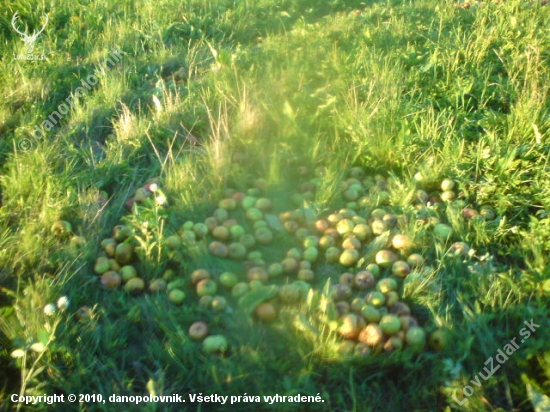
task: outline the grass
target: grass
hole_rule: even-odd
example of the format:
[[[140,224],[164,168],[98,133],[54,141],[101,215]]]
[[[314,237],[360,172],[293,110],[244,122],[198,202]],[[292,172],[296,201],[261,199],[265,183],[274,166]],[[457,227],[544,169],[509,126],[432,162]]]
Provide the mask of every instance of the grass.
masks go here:
[[[38,4],[22,0],[9,0],[1,13],[0,33],[2,48],[0,120],[1,206],[0,211],[0,331],[1,410],[18,408],[8,400],[12,393],[134,395],[156,394],[287,395],[321,395],[325,403],[299,406],[305,410],[358,411],[381,410],[543,411],[550,392],[548,312],[542,282],[550,277],[549,106],[550,9],[534,1],[478,2],[465,10],[448,1],[291,1],[249,0],[88,2],[84,4],[62,0]],[[110,236],[113,226],[126,219],[151,245],[146,277],[154,278],[169,265],[158,239],[177,231],[186,220],[202,221],[212,213],[227,186],[245,191],[256,177],[266,178],[278,210],[285,209],[298,177],[292,172],[297,165],[326,168],[312,208],[320,213],[339,209],[339,186],[349,168],[359,164],[371,175],[382,174],[390,178],[392,208],[410,211],[415,173],[421,172],[430,191],[445,177],[454,177],[467,204],[494,206],[498,219],[467,225],[452,207],[443,213],[458,234],[476,250],[477,259],[458,263],[420,227],[411,223],[407,233],[425,243],[424,253],[433,269],[425,282],[405,288],[405,294],[429,329],[447,327],[453,343],[441,352],[428,351],[419,356],[385,356],[361,362],[327,356],[335,334],[309,335],[310,319],[293,318],[294,311],[271,327],[261,326],[241,314],[215,314],[201,308],[191,290],[186,304],[176,308],[163,296],[130,296],[121,291],[106,292],[99,287],[92,267],[103,239]],[[485,365],[531,319],[542,326],[461,406],[453,401]],[[117,47],[124,52],[120,61],[108,69],[41,140],[31,135]],[[188,325],[198,318],[207,318],[212,329],[229,337],[232,350],[228,356],[206,356],[187,335]],[[151,207],[129,218],[123,204],[148,178],[159,176],[171,207],[165,210]],[[35,53],[46,53],[47,61],[12,61],[12,55],[24,53],[24,44],[9,24],[16,10],[29,30],[40,27],[42,11],[51,21],[36,42]],[[187,244],[181,274],[202,267],[217,271],[239,267],[210,257],[203,242]],[[53,236],[49,227],[58,219],[67,219],[87,241],[81,249]],[[42,308],[64,294],[71,299],[70,310],[46,318]],[[292,410],[296,404],[238,403],[239,410]],[[293,242],[283,235],[265,254],[279,260]],[[63,404],[64,410],[113,410],[111,404]],[[93,309],[91,320],[79,323],[74,312],[83,305]],[[175,410],[176,404],[140,404],[139,410]],[[44,353],[28,348],[38,341],[48,348]],[[22,410],[50,410],[44,402]],[[9,355],[17,348],[27,349],[18,360]],[[140,228],[144,221],[155,223],[147,229]],[[246,162],[234,162],[242,154]]]

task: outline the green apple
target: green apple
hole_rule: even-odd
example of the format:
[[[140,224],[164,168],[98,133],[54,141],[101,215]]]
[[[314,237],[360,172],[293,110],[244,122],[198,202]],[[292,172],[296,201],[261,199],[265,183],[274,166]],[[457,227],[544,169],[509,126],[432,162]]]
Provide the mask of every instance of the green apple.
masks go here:
[[[367,322],[372,323],[378,323],[380,320],[382,315],[381,314],[377,307],[371,304],[365,304],[361,309],[361,314]]]
[[[110,270],[102,274],[100,280],[101,284],[105,287],[109,289],[114,289],[120,286],[122,282],[122,280],[120,276],[117,272]]]
[[[219,201],[218,206],[219,208],[227,210],[235,210],[237,207],[237,203],[236,199],[232,198],[227,198]]]
[[[407,258],[407,262],[411,268],[415,269],[422,266],[424,264],[425,260],[422,255],[415,253],[416,254],[412,254]]]
[[[231,236],[230,230],[226,227],[224,226],[216,226],[212,231],[212,235],[215,239],[223,241],[228,241]]]
[[[238,277],[235,273],[231,272],[225,272],[220,275],[219,281],[223,286],[227,288],[231,288],[237,284],[238,282]]]
[[[155,279],[151,281],[148,287],[150,293],[158,293],[166,291],[167,285],[166,281],[163,279],[158,278],[160,279]]]
[[[386,293],[392,291],[396,291],[398,286],[396,280],[392,278],[383,278],[378,281],[376,285],[376,289],[380,292],[382,293]]]
[[[384,294],[378,291],[373,291],[368,293],[364,296],[368,304],[372,305],[378,308],[384,305],[385,303],[385,298]]]
[[[407,262],[399,260],[395,262],[392,266],[392,271],[393,275],[398,277],[401,278],[405,278],[411,271],[411,269]]]
[[[297,278],[300,280],[307,281],[305,282],[310,282],[314,280],[315,276],[313,271],[309,269],[301,269],[298,271]]]
[[[444,191],[449,191],[454,189],[455,185],[455,181],[449,178],[445,178],[441,183],[441,190]]]
[[[355,225],[351,219],[341,219],[336,225],[336,229],[341,236],[348,233],[352,233],[355,226]]]
[[[197,283],[196,289],[197,293],[198,296],[213,295],[217,292],[217,285],[215,281],[211,279],[203,279]]]
[[[268,323],[274,321],[277,317],[277,311],[275,307],[272,303],[268,302],[263,302],[256,307],[254,311],[257,318],[262,321]]]
[[[287,284],[280,287],[279,292],[279,297],[283,303],[292,304],[297,302],[300,298],[300,292],[299,288],[295,285],[289,284]]]
[[[127,282],[131,279],[137,277],[137,271],[134,266],[128,265],[124,266],[120,269],[120,274],[122,278],[123,282]]]
[[[182,290],[178,289],[174,289],[169,292],[168,297],[169,301],[174,304],[179,305],[183,304],[184,301],[186,296],[184,292]]]
[[[433,230],[435,236],[443,241],[446,241],[452,237],[453,231],[451,227],[449,225],[441,223],[437,223],[439,224],[436,224]]]
[[[213,241],[208,245],[208,249],[210,253],[214,256],[221,258],[227,258],[229,255],[229,250],[228,246],[223,243],[219,241]]]
[[[379,322],[379,326],[383,333],[387,335],[392,335],[396,333],[400,330],[401,326],[401,322],[398,316],[391,314],[382,316]]]
[[[263,228],[259,228],[254,232],[254,236],[258,243],[266,245],[271,243],[273,239],[273,233],[266,227],[261,227]]]
[[[221,312],[225,310],[227,306],[227,300],[222,296],[214,296],[212,301],[211,304],[211,308],[216,311]]]
[[[245,231],[244,227],[238,224],[234,224],[236,225],[232,225],[229,229],[230,234],[232,239],[237,240],[239,240],[241,236],[245,235]]]
[[[237,242],[234,242],[229,245],[229,258],[233,259],[234,260],[241,260],[245,258],[247,253],[246,247],[242,244]]]
[[[373,233],[371,228],[368,224],[364,223],[360,223],[355,225],[352,232],[359,240],[363,242],[369,239],[373,236]]]
[[[270,264],[267,269],[268,274],[270,278],[277,277],[281,276],[284,272],[284,269],[282,264],[277,262]]]
[[[250,289],[250,287],[247,283],[243,282],[240,282],[233,286],[231,293],[233,297],[233,298],[238,299],[248,293]]]
[[[94,270],[97,274],[101,275],[110,270],[111,268],[110,262],[108,258],[106,257],[98,257],[96,261],[94,266]]]
[[[131,229],[129,227],[122,225],[117,225],[113,228],[113,232],[112,237],[115,241],[119,243],[123,242],[132,235]]]
[[[359,252],[355,249],[345,249],[342,253],[339,258],[339,263],[343,265],[348,267],[354,265],[359,259]]]
[[[419,326],[410,326],[406,332],[405,337],[405,343],[409,346],[416,348],[421,348],[425,345],[426,341],[426,335],[424,329]]]
[[[130,279],[126,282],[123,289],[131,294],[138,294],[142,292],[145,288],[145,284],[144,280],[138,277],[135,277]]]
[[[378,278],[380,275],[380,268],[377,264],[373,263],[371,263],[366,266],[365,270],[373,274],[375,278]]]
[[[257,266],[258,267],[253,267],[248,270],[247,274],[247,278],[249,281],[258,280],[263,283],[267,282],[269,278],[268,274],[265,268]]]
[[[364,270],[362,270],[357,273],[354,278],[354,285],[357,289],[362,290],[367,290],[371,288],[375,285],[376,281],[374,276],[371,272]]]
[[[63,220],[59,220],[59,221],[54,222],[51,227],[51,230],[54,236],[60,238],[65,238],[69,236],[72,232],[72,224],[67,221]]]
[[[209,230],[208,226],[204,223],[196,223],[193,227],[193,231],[197,237],[198,238],[202,238],[206,236],[209,232]]]
[[[248,209],[245,214],[246,218],[252,221],[257,221],[263,219],[263,215],[262,211],[257,208],[253,207],[252,207]]]
[[[222,335],[210,335],[205,338],[202,343],[202,347],[203,351],[209,354],[218,353],[223,353],[227,351],[228,347],[228,343],[226,338]]]
[[[134,247],[131,244],[127,243],[121,243],[117,245],[115,252],[115,257],[118,262],[122,264],[127,264],[131,262],[133,258]]]
[[[429,335],[428,342],[430,347],[435,350],[440,350],[444,349],[447,343],[448,337],[446,331],[442,329],[438,329],[434,331]]]
[[[375,256],[375,260],[378,265],[384,268],[390,268],[398,259],[395,253],[391,252],[393,251],[383,249],[383,250],[378,251]]]
[[[168,249],[173,250],[179,249],[182,245],[182,243],[180,237],[175,235],[170,235],[172,236],[168,236],[165,240],[165,244]]]
[[[319,247],[324,250],[325,250],[331,247],[335,247],[337,242],[335,238],[331,236],[327,235],[323,235],[319,240]]]
[[[317,248],[313,246],[310,246],[305,249],[302,255],[302,258],[306,261],[310,262],[314,262],[317,260],[319,253]]]

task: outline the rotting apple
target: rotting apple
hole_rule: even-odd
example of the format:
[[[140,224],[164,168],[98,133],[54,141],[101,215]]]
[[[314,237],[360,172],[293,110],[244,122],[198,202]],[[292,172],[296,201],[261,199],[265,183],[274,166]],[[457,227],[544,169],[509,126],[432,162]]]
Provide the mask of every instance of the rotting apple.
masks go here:
[[[203,321],[197,321],[193,323],[192,323],[190,327],[189,326],[189,331],[188,333],[191,339],[199,341],[201,341],[207,337],[209,332],[209,329],[207,323]]]

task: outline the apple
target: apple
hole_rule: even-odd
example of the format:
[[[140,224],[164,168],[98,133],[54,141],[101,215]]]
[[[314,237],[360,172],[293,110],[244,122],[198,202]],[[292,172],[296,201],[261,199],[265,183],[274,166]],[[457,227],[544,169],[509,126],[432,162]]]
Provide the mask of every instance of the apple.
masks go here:
[[[336,284],[332,286],[331,291],[331,296],[334,302],[342,301],[343,300],[349,300],[351,296],[352,292],[351,288],[347,285],[343,284]]]
[[[225,272],[220,275],[219,281],[223,286],[227,288],[231,288],[237,284],[238,282],[238,277],[235,273],[231,272]]]
[[[111,269],[111,265],[109,259],[105,257],[98,257],[94,265],[94,270],[97,274],[101,275],[110,270]]]
[[[117,243],[113,238],[107,238],[102,240],[101,244],[101,248],[105,251],[108,256],[112,257],[114,256]]]
[[[287,257],[281,261],[281,264],[283,268],[284,273],[290,274],[298,271],[299,267],[299,263],[297,259],[291,257]]]
[[[229,220],[229,214],[226,208],[219,208],[215,210],[214,210],[212,218],[213,216],[219,224],[221,224],[227,220],[228,218]]]
[[[319,247],[324,250],[325,250],[331,247],[335,247],[336,245],[336,240],[333,236],[323,235],[319,240]]]
[[[282,264],[277,262],[270,264],[267,269],[267,272],[270,278],[277,277],[281,276],[284,272],[284,269]]]
[[[390,313],[399,316],[410,315],[411,312],[409,306],[403,302],[397,302],[390,306]]]
[[[384,268],[390,268],[398,259],[395,253],[391,252],[393,251],[383,249],[383,250],[378,251],[375,256],[375,260],[378,265]]]
[[[357,297],[353,299],[350,304],[350,310],[357,314],[360,314],[361,310],[366,304],[365,298]]]
[[[131,262],[133,258],[134,247],[131,244],[127,243],[121,243],[117,245],[115,252],[115,257],[118,262],[122,264],[127,264]]]
[[[265,302],[260,304],[256,307],[254,312],[258,319],[264,322],[271,322],[276,319],[277,315],[277,311],[275,307],[271,302]]]
[[[355,277],[352,273],[346,272],[344,273],[342,273],[339,278],[339,283],[342,284],[346,285],[350,288],[352,288],[354,285],[354,281]]]
[[[400,330],[401,326],[401,322],[398,316],[393,314],[383,315],[379,322],[379,326],[383,333],[387,335],[392,335],[396,333]]]
[[[359,259],[359,252],[355,249],[345,249],[340,256],[339,261],[339,263],[343,265],[348,267],[354,265]]]
[[[380,275],[380,268],[377,264],[373,263],[371,263],[366,266],[365,270],[373,274],[375,278],[378,278]]]
[[[462,216],[467,220],[469,220],[477,216],[479,216],[479,212],[476,210],[475,209],[466,207],[462,211]]]
[[[238,299],[248,293],[250,289],[250,287],[247,283],[243,282],[240,282],[233,286],[231,293],[233,297],[233,298]]]
[[[394,236],[392,240],[392,245],[395,249],[399,250],[403,250],[407,249],[411,247],[411,241],[406,235],[402,234],[399,233]]]
[[[424,329],[418,326],[410,326],[406,332],[405,337],[405,341],[407,345],[415,348],[420,349],[425,345],[426,341],[426,335]]]
[[[308,236],[310,236],[310,230],[304,227],[299,227],[294,233],[297,240],[301,242],[305,242],[304,241]],[[304,247],[306,247],[305,244]]]
[[[228,198],[220,200],[217,206],[221,209],[230,210],[234,210],[237,208],[238,200],[242,194],[234,193],[232,198]]]
[[[182,290],[178,289],[174,289],[169,292],[168,297],[169,301],[174,304],[179,305],[183,304],[184,301],[186,296],[184,292]]]
[[[318,219],[314,224],[315,228],[320,234],[325,232],[326,230],[330,228],[330,225],[328,221],[322,219]]]
[[[165,244],[168,249],[173,250],[179,249],[182,245],[181,238],[180,240],[179,236],[174,235],[170,235],[172,236],[168,236],[165,240]]]
[[[313,247],[315,248],[319,246],[320,237],[313,235],[307,235],[303,240],[303,247],[307,249],[309,247]]]
[[[386,231],[390,229],[388,224],[381,219],[375,219],[371,224],[371,230],[374,235],[380,235]]]
[[[138,277],[134,277],[134,278],[129,279],[124,286],[124,290],[132,294],[138,294],[142,292],[145,288],[145,284],[144,280]]]
[[[238,238],[238,243],[242,244],[246,249],[250,249],[254,247],[256,244],[256,238],[251,234],[247,234],[245,233]]]
[[[241,260],[245,258],[247,253],[246,247],[242,244],[237,242],[233,242],[228,246],[229,258],[230,258],[234,260]]]
[[[394,276],[401,278],[405,278],[411,271],[411,269],[407,262],[399,260],[399,261],[394,262],[392,266],[392,272]]]
[[[256,208],[263,212],[267,212],[268,211],[272,208],[272,201],[266,198],[260,198],[256,201],[255,206]]]
[[[262,244],[266,245],[271,243],[273,239],[273,233],[266,227],[262,227],[255,230],[254,235],[255,239],[261,244]]]
[[[199,341],[201,341],[207,337],[209,332],[209,329],[207,323],[203,321],[199,321],[192,323],[190,327],[189,326],[189,331],[188,333],[191,339]]]
[[[334,237],[332,238],[338,239],[341,237],[336,229],[331,227],[332,228],[328,228],[324,233],[324,235]]]
[[[454,191],[450,190],[449,190],[441,193],[440,197],[443,202],[451,202],[456,199],[456,194]]]
[[[381,320],[381,315],[377,308],[374,306],[369,304],[365,304],[361,309],[361,314],[365,320],[369,323],[377,323]]]
[[[246,218],[252,221],[257,221],[263,219],[263,215],[262,211],[255,207],[250,207],[252,208],[247,209],[245,214]]]
[[[257,266],[258,267],[253,267],[248,270],[247,274],[247,278],[250,282],[251,281],[257,280],[263,283],[267,282],[269,278],[268,274],[265,268]]]
[[[303,281],[310,282],[314,280],[315,276],[313,271],[309,269],[300,269],[298,272],[297,277],[298,279]]]
[[[121,225],[117,225],[113,228],[113,232],[112,237],[115,241],[119,243],[123,242],[131,236],[132,234],[131,230],[127,226]]]
[[[189,230],[185,230],[181,232],[181,234],[182,240],[188,242],[193,242],[195,241],[197,237],[194,231]]]
[[[386,293],[385,294],[386,301],[385,304],[387,307],[391,307],[392,306],[399,301],[399,294],[395,291],[390,291]]]
[[[113,289],[118,287],[122,284],[122,280],[120,276],[117,272],[110,270],[102,274],[100,280],[101,284],[105,287],[109,289]]]
[[[51,227],[51,231],[55,237],[61,238],[65,238],[69,236],[72,232],[72,224],[67,221],[63,220],[59,220],[59,221],[54,222]]]
[[[295,233],[299,228],[299,224],[296,222],[292,220],[290,220],[283,223],[283,225],[284,229],[289,233]]]
[[[224,311],[227,307],[227,301],[225,297],[221,296],[214,296],[211,303],[211,308],[216,311],[220,312]]]
[[[469,245],[467,243],[463,242],[456,242],[451,245],[449,252],[450,254],[456,256],[466,257],[469,255],[470,249]]]
[[[358,338],[359,342],[363,343],[371,347],[379,345],[383,340],[383,333],[379,326],[375,322],[368,325],[359,333]]]
[[[354,280],[354,285],[357,289],[362,290],[366,290],[371,288],[375,285],[376,281],[374,276],[371,272],[365,270],[361,271],[360,271],[355,275]]]
[[[412,254],[407,258],[407,262],[411,268],[415,269],[423,265],[424,265],[425,260],[422,255],[418,254],[414,253],[416,254]]]
[[[360,223],[355,225],[353,229],[352,233],[357,236],[358,239],[363,242],[369,239],[373,236],[373,232],[371,228],[368,224],[364,223]]]
[[[228,241],[231,235],[231,234],[228,228],[224,226],[216,226],[212,231],[212,235],[215,239],[223,241]]]
[[[200,297],[200,298],[198,303],[200,308],[205,309],[211,309],[214,298],[212,295],[207,295]]]
[[[403,346],[403,342],[402,339],[397,336],[392,336],[384,343],[383,348],[385,352],[391,352],[401,350]]]
[[[222,354],[226,352],[228,348],[228,343],[226,338],[222,335],[210,335],[205,338],[202,343],[202,347],[203,351],[209,354],[218,353],[222,353]]]
[[[355,249],[360,250],[362,246],[362,245],[359,239],[354,236],[349,236],[352,234],[347,234],[346,237],[342,243],[342,247],[345,249]]]
[[[353,313],[347,313],[342,317],[341,322],[342,322],[338,330],[338,331],[344,338],[349,339],[356,339],[361,331],[363,325],[364,328],[364,321],[355,314]]]
[[[455,181],[449,178],[445,178],[441,183],[441,190],[444,191],[449,191],[454,189],[455,185]]]
[[[198,296],[213,295],[217,292],[217,285],[215,281],[211,279],[204,279],[200,281],[196,284],[196,289]]]
[[[76,315],[79,320],[81,321],[85,321],[91,319],[93,315],[93,309],[88,306],[82,306],[76,311]]]
[[[110,267],[111,270],[118,272],[120,271],[122,266],[116,261],[118,260],[113,259],[109,259]]]
[[[434,227],[433,231],[435,236],[441,240],[446,241],[451,238],[452,234],[453,234],[453,230],[450,226],[446,224],[439,223],[434,226]]]
[[[209,272],[205,269],[197,269],[191,273],[191,283],[194,285],[205,279],[212,279],[212,277]]]
[[[401,329],[406,332],[412,327],[414,326],[418,326],[418,324],[417,319],[410,315],[402,315],[400,316],[399,316],[401,324]]]
[[[218,225],[218,221],[213,217],[209,217],[204,220],[204,223],[208,229],[208,232],[211,233]],[[192,228],[187,230],[193,230],[194,224],[193,227],[190,227]]]
[[[150,282],[150,283],[148,288],[150,293],[158,293],[166,291],[167,287],[167,282],[163,279],[155,279]]]
[[[126,282],[133,278],[137,277],[137,271],[134,266],[128,265],[124,266],[120,269],[120,273],[123,282]]]
[[[447,334],[444,329],[438,329],[434,331],[429,335],[428,342],[430,347],[435,350],[441,350],[445,348],[448,339]]]
[[[483,205],[482,207],[481,205],[479,212],[480,214],[484,219],[486,221],[494,220],[495,219],[497,215],[495,209],[491,206],[487,205]]]
[[[171,281],[175,277],[176,273],[173,269],[169,268],[163,272],[162,279],[166,281],[167,282]]]
[[[197,237],[198,238],[202,238],[206,236],[209,232],[210,229],[209,228],[205,223],[195,223],[193,227],[193,231]]]
[[[378,281],[376,285],[376,289],[382,293],[386,293],[390,291],[396,291],[397,289],[397,282],[392,278],[383,278]]]
[[[338,223],[339,222],[344,218],[342,214],[337,213],[333,213],[328,216],[327,217],[327,221],[334,227],[336,227]]]
[[[70,238],[70,246],[75,249],[82,249],[86,244],[86,239],[82,236],[75,235]]]
[[[384,305],[386,299],[383,293],[377,291],[373,291],[368,293],[364,296],[368,304],[372,305],[378,308]]]
[[[297,302],[300,298],[300,292],[299,288],[295,285],[289,284],[284,284],[279,290],[279,297],[283,303],[292,304]]]
[[[355,225],[351,219],[341,219],[336,225],[336,229],[340,235],[343,235],[348,233],[352,233],[353,229],[354,229]]]
[[[208,249],[210,253],[214,256],[221,258],[227,258],[229,255],[229,250],[228,246],[223,243],[219,241],[213,241],[208,245]]]
[[[310,246],[305,249],[302,255],[302,258],[306,261],[310,262],[314,262],[317,260],[319,253],[317,248],[313,246]]]

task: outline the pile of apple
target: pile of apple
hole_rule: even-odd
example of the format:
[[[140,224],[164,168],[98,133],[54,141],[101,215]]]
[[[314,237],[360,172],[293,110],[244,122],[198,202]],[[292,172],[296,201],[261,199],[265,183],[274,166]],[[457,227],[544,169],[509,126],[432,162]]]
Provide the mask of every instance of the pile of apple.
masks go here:
[[[324,321],[338,325],[333,330],[344,338],[339,352],[362,356],[372,353],[389,352],[408,347],[418,350],[428,346],[436,350],[443,348],[446,340],[445,330],[435,329],[428,336],[400,295],[401,286],[409,276],[417,277],[430,270],[423,255],[417,252],[423,248],[406,233],[411,219],[421,222],[437,241],[448,246],[451,254],[467,258],[471,250],[465,242],[452,243],[453,229],[429,211],[451,204],[462,209],[462,218],[492,220],[497,216],[490,206],[482,206],[479,212],[457,199],[455,181],[445,178],[440,184],[440,189],[429,193],[419,187],[414,195],[412,213],[395,214],[389,204],[391,196],[388,182],[381,174],[370,178],[361,167],[353,167],[339,189],[344,207],[332,213],[317,216],[310,206],[322,178],[316,177],[301,183],[298,190],[290,196],[296,209],[275,212],[274,201],[265,196],[267,185],[265,179],[257,179],[246,193],[228,188],[211,216],[200,222],[187,221],[176,231],[166,234],[162,242],[169,259],[175,255],[181,256],[192,242],[204,242],[210,254],[217,258],[243,262],[240,271],[212,271],[202,268],[183,273],[177,269],[167,269],[159,278],[143,280],[136,268],[136,247],[130,228],[124,224],[115,226],[111,237],[101,242],[102,255],[97,258],[94,269],[105,289],[123,287],[128,293],[137,294],[147,289],[152,293],[166,292],[170,301],[177,305],[185,304],[189,290],[195,291],[200,307],[222,313],[235,303],[260,321],[271,322],[277,320],[281,311],[301,304],[310,290],[321,293],[315,286],[322,285],[330,278],[332,283],[326,298],[328,316]],[[201,321],[190,326],[189,334],[193,339],[202,340],[206,352],[223,352],[227,347],[227,340],[222,334],[207,338],[209,325]],[[127,205],[135,214],[140,212],[135,206],[156,194],[156,204],[168,208],[166,198],[157,195],[159,182],[153,181],[139,189]],[[291,240],[294,245],[279,259],[266,259],[262,250],[271,256],[270,244]],[[307,176],[308,170],[302,166],[298,171],[301,176]],[[415,178],[421,186],[422,176],[417,174]]]

